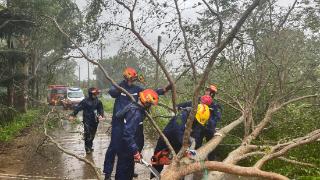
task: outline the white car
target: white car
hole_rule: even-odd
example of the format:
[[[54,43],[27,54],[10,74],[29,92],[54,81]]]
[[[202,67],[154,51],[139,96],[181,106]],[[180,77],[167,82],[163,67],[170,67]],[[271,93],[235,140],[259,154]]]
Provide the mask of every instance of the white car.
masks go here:
[[[72,108],[79,104],[85,97],[83,92],[80,88],[74,87],[72,87],[67,89],[67,93],[63,101],[61,102],[63,102],[63,106],[65,109]]]

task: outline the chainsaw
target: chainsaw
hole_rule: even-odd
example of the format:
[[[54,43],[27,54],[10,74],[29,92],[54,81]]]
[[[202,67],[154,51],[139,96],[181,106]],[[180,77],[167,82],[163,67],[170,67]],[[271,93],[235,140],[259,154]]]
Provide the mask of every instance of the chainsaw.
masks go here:
[[[141,158],[140,163],[148,168],[151,173],[155,176],[157,180],[160,180],[160,173],[153,167],[152,166],[152,165],[147,162],[143,159],[142,160]]]

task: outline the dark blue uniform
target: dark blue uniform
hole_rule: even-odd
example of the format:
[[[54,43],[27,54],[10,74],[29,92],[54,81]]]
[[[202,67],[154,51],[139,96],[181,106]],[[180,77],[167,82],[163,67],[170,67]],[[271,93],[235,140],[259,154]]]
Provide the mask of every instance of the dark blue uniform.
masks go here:
[[[115,100],[113,111],[112,122],[111,142],[110,143],[105,156],[104,166],[104,170],[103,172],[108,175],[112,173],[115,157],[115,151],[113,147],[115,146],[119,143],[120,133],[122,130],[121,121],[116,117],[116,113],[124,109],[127,105],[131,103],[131,99],[124,93],[120,91],[114,86],[112,86],[109,91],[109,93]],[[128,91],[135,99],[135,101],[138,101],[139,93],[145,89],[139,86],[135,85],[133,85],[129,86],[126,80],[124,80],[118,85]],[[155,91],[159,94],[157,95],[162,95],[165,93],[163,89],[159,89]]]
[[[183,137],[185,129],[186,123],[189,113],[189,111],[183,110],[180,115],[174,116],[166,126],[163,131],[164,135],[167,137],[169,141],[176,153],[181,149],[183,141]],[[198,129],[203,127],[203,126],[195,120],[192,127],[191,137],[195,138],[196,137],[200,136],[200,132],[202,132]],[[157,142],[156,149],[155,147],[154,154],[162,150],[167,150],[168,148],[163,139],[160,137]],[[158,172],[161,172],[163,168],[163,165],[153,165],[154,168],[158,170]],[[153,177],[153,174],[151,174],[151,177]]]
[[[115,144],[113,148],[115,151],[118,157],[115,180],[129,180],[133,178],[134,170],[134,154],[142,151],[144,145],[143,122],[145,115],[145,109],[141,106],[135,103],[131,103],[126,106],[123,110],[119,111],[116,116],[120,122],[120,128],[119,135],[120,133],[119,139],[117,139],[118,143]]]
[[[78,112],[82,110],[83,112],[83,116],[84,134],[85,148],[87,152],[92,150],[93,140],[95,136],[97,128],[99,122],[97,118],[100,114],[103,118],[104,117],[104,113],[103,106],[101,102],[98,98],[94,98],[89,93],[89,97],[86,98],[80,102],[71,115],[76,116]]]
[[[221,107],[218,103],[214,102],[212,103],[211,103],[209,107],[210,109],[210,118],[208,121],[206,126],[204,127],[199,128],[196,130],[201,132],[195,134],[197,135],[193,136],[196,142],[196,149],[202,146],[203,140],[203,138],[206,138],[206,141],[209,141],[214,135],[217,122],[220,121],[221,117]],[[181,108],[192,107],[192,102],[190,101],[184,103],[178,104],[178,108]]]

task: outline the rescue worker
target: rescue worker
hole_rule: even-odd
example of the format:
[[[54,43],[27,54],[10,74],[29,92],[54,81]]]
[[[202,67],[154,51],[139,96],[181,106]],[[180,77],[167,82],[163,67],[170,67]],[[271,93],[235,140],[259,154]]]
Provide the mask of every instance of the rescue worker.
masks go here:
[[[111,141],[107,150],[105,157],[104,165],[104,169],[103,171],[105,174],[106,179],[110,179],[114,164],[115,156],[115,151],[113,147],[115,146],[115,143],[118,143],[119,138],[121,130],[120,121],[116,116],[116,113],[123,109],[127,105],[131,103],[131,99],[125,94],[119,90],[114,86],[112,86],[109,91],[109,93],[115,100],[114,104],[112,120],[111,125],[112,123]],[[139,86],[134,84],[138,79],[139,78],[137,73],[135,69],[130,67],[126,67],[123,73],[124,80],[119,83],[119,86],[123,88],[131,94],[135,99],[137,102],[139,93],[143,91],[144,90],[143,88]],[[166,88],[160,88],[155,91],[160,95],[164,95],[167,91],[171,89],[170,85],[165,87]]]
[[[93,142],[99,122],[99,121],[104,119],[104,111],[103,106],[101,102],[97,97],[100,92],[101,91],[94,87],[92,87],[88,89],[88,97],[87,97],[80,102],[78,106],[76,106],[74,111],[70,114],[69,119],[71,122],[75,119],[78,112],[82,110],[83,112],[84,137],[85,145],[85,150],[87,154],[91,153],[93,150],[92,145],[93,147]]]
[[[164,135],[167,137],[175,152],[178,153],[182,146],[183,141],[183,137],[188,116],[191,109],[183,109],[181,113],[173,117],[163,130]],[[170,163],[169,150],[167,146],[161,137],[157,141],[156,147],[154,151],[154,155],[151,160],[153,167],[160,173],[162,170],[164,165],[169,165]],[[192,127],[191,137],[196,137],[200,136],[201,129],[203,129],[210,117],[210,111],[208,106],[202,103],[198,105],[197,112],[195,116],[195,120]],[[155,175],[151,174],[151,179]]]
[[[217,122],[220,121],[221,117],[221,106],[215,101],[214,100],[215,95],[217,92],[217,87],[214,85],[209,85],[205,90],[205,95],[200,98],[199,97],[200,101],[206,101],[205,104],[207,104],[209,106],[211,114],[210,118],[208,122],[205,127],[206,128],[203,128],[200,134],[200,136],[195,138],[196,142],[196,149],[202,146],[203,140],[204,137],[208,142],[214,136]],[[178,109],[182,109],[188,107],[192,107],[192,102],[190,101],[183,103],[177,105]],[[207,97],[211,97],[211,101],[210,98]]]
[[[120,124],[119,132],[120,134],[119,138],[115,144],[114,148],[116,153],[118,157],[116,171],[115,180],[130,180],[133,178],[134,170],[134,162],[140,162],[142,158],[141,154],[144,144],[143,122],[145,115],[145,110],[147,110],[153,105],[157,105],[158,101],[158,94],[154,90],[150,89],[146,89],[139,93],[139,99],[137,103],[133,102],[128,105],[121,110],[116,115]]]
[[[202,142],[203,138],[205,138],[207,142],[212,139],[215,133],[217,122],[221,120],[221,116],[222,108],[214,99],[217,92],[217,86],[212,84],[207,87],[205,91],[205,95],[207,95],[211,96],[212,100],[212,102],[209,106],[212,115],[210,118],[210,120],[207,125],[203,132],[201,134],[200,138],[202,139],[196,148],[196,149],[202,146]]]

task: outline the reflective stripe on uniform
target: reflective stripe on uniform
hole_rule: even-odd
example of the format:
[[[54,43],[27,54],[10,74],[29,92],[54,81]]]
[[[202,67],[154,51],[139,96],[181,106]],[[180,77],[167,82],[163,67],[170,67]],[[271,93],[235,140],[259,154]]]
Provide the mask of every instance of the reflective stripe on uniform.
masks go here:
[[[137,96],[139,94],[137,93],[134,93],[130,95],[134,96]],[[122,96],[128,96],[124,93],[121,93]]]

